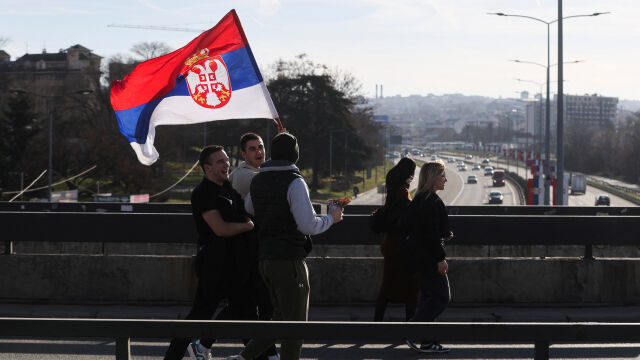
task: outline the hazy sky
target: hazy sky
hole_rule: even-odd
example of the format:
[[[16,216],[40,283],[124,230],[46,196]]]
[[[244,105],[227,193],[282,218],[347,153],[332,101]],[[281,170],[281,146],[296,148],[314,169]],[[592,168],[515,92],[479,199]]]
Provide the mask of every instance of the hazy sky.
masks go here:
[[[520,90],[539,92],[539,86],[514,80],[519,78],[540,82],[545,82],[545,69],[534,65],[511,63],[510,58],[547,64],[547,25],[527,19],[492,16],[486,12],[500,12],[538,17],[546,21],[556,20],[558,13],[556,0],[285,0],[193,1],[140,0],[78,1],[0,0],[0,37],[8,37],[9,41],[4,47],[14,60],[26,52],[37,53],[44,48],[51,53],[78,43],[106,58],[119,53],[128,55],[133,44],[144,41],[164,41],[176,50],[192,40],[198,33],[106,27],[110,24],[169,26],[208,29],[233,7],[237,11],[259,65],[263,70],[279,58],[289,59],[304,52],[314,61],[352,73],[363,85],[364,95],[374,96],[376,84],[384,84],[384,96],[458,93],[499,97],[515,97]],[[575,94],[594,93],[626,99],[640,99],[640,0],[564,0],[564,16],[610,11],[606,16],[567,19],[564,23],[564,61],[581,60],[585,62],[564,66],[565,93]],[[551,64],[557,63],[557,24],[551,24]],[[551,81],[557,77],[557,68],[552,66]],[[552,94],[557,85],[552,82]]]

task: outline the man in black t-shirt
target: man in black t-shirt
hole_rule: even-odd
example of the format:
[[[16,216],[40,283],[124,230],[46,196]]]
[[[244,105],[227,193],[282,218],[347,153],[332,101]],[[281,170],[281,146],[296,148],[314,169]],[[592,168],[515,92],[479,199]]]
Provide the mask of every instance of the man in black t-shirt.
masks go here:
[[[231,186],[228,180],[229,159],[222,146],[212,145],[204,148],[200,155],[200,164],[204,172],[204,177],[201,183],[193,190],[191,199],[192,211],[198,233],[198,250],[195,262],[195,270],[198,280],[197,288],[192,308],[186,319],[193,320],[209,320],[214,314],[221,300],[226,298],[236,314],[247,319],[255,317],[255,313],[250,315],[251,306],[245,303],[250,297],[243,293],[248,280],[251,261],[256,256],[236,249],[243,249],[245,240],[241,234],[253,229],[253,223],[245,216],[242,198]],[[165,356],[165,360],[175,360],[182,359],[187,348],[191,346],[190,353],[202,359],[210,359],[209,351],[204,352],[203,348],[210,348],[211,343],[190,345],[190,338],[173,338]]]

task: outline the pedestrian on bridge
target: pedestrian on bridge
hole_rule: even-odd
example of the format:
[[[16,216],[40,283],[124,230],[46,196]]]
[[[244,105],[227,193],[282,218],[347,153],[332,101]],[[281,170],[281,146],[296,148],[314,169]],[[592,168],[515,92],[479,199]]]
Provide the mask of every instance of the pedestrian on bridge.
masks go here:
[[[444,242],[450,240],[453,236],[449,224],[447,211],[443,201],[435,192],[443,190],[447,181],[444,162],[440,160],[425,162],[420,171],[418,188],[408,214],[408,224],[410,224],[410,235],[415,240],[418,257],[417,267],[420,295],[417,309],[410,321],[415,322],[433,322],[446,309],[451,297],[449,283],[447,275],[448,271]],[[422,353],[448,353],[450,349],[441,345],[436,339],[430,339],[419,344],[409,339],[406,343],[413,349]]]
[[[236,320],[245,318],[248,312],[254,313],[257,307],[257,315],[256,320],[270,320],[273,313],[273,308],[268,290],[259,273],[257,254],[258,239],[255,227],[252,231],[242,234],[247,239],[245,248],[236,248],[237,252],[247,257],[249,266],[248,279],[244,294],[249,298],[242,302],[251,309],[241,309],[236,306],[226,305],[216,316],[215,320]],[[244,160],[239,165],[229,176],[229,181],[234,190],[244,199],[249,192],[252,179],[258,173],[260,165],[265,162],[265,148],[262,138],[256,133],[250,132],[242,135],[240,141],[241,156]],[[211,348],[216,339],[205,338],[190,343],[188,350],[193,360],[209,360],[211,356]],[[265,351],[257,360],[278,360],[279,357],[275,345]],[[248,343],[249,339],[243,339],[244,345]]]
[[[245,199],[245,207],[248,213],[254,214],[259,237],[259,269],[270,294],[274,308],[273,320],[282,321],[308,321],[309,287],[308,269],[305,260],[312,247],[310,236],[324,232],[334,224],[342,220],[342,208],[332,207],[326,215],[316,215],[309,198],[308,188],[295,164],[299,155],[297,139],[287,132],[281,132],[272,139],[271,146],[271,160],[261,165],[260,170],[251,183],[250,192]],[[240,355],[231,356],[227,360],[252,360],[276,342],[265,333],[265,338],[250,341]],[[299,360],[303,341],[287,339],[282,341],[280,352],[281,360]]]
[[[192,213],[198,233],[198,249],[195,262],[195,271],[198,281],[196,292],[191,311],[186,317],[187,320],[211,320],[219,304],[223,299],[227,299],[234,313],[243,320],[256,319],[255,306],[251,308],[251,296],[247,293],[251,256],[236,249],[246,249],[250,240],[240,235],[254,229],[254,223],[246,217],[241,197],[231,186],[228,180],[229,159],[222,146],[212,145],[204,148],[201,152],[199,161],[204,173],[204,177],[199,185],[193,190],[191,198]],[[173,338],[163,359],[168,360],[177,360],[182,359],[191,342],[189,338]],[[200,359],[210,359],[209,350],[200,355]],[[194,350],[190,347],[190,353]]]
[[[418,297],[418,286],[416,273],[405,266],[404,260],[398,250],[398,245],[404,233],[400,223],[401,218],[406,212],[411,200],[409,189],[410,185],[413,180],[416,167],[415,161],[404,156],[386,175],[386,197],[384,206],[388,208],[386,212],[385,220],[390,230],[385,234],[381,244],[381,252],[384,258],[383,275],[383,281],[375,305],[374,321],[382,321],[389,302],[401,302],[405,304],[405,314],[407,322],[414,314]]]

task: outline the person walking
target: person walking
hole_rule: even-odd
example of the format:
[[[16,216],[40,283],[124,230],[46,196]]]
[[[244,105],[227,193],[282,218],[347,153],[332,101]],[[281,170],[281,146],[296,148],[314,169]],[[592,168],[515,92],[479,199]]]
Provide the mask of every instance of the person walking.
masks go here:
[[[443,190],[447,181],[444,162],[440,160],[428,161],[421,167],[418,188],[408,214],[408,222],[410,226],[410,235],[414,240],[420,259],[417,263],[418,280],[420,293],[418,307],[410,322],[433,322],[445,310],[451,298],[448,276],[448,268],[444,243],[454,237],[450,229],[446,207],[441,198],[437,195],[437,191]],[[436,340],[423,341],[420,345],[408,339],[407,344],[413,349],[422,353],[448,353],[450,349],[442,345]]]
[[[386,197],[384,206],[388,208],[386,221],[391,229],[385,234],[381,244],[381,252],[384,258],[383,279],[381,287],[376,300],[374,317],[374,321],[382,321],[389,302],[401,302],[405,304],[405,319],[409,320],[414,314],[418,296],[418,284],[415,272],[408,269],[397,249],[404,232],[400,225],[400,219],[405,213],[411,201],[411,197],[409,191],[410,185],[413,180],[416,167],[416,163],[412,159],[404,157],[386,174]]]
[[[198,234],[198,249],[195,261],[195,271],[198,281],[192,308],[185,320],[211,320],[221,300],[227,299],[234,314],[243,319],[256,319],[255,308],[251,314],[250,296],[245,292],[248,287],[248,268],[246,255],[236,250],[246,247],[246,239],[240,235],[253,229],[255,224],[245,216],[242,199],[238,193],[233,190],[228,180],[229,159],[222,146],[213,145],[204,147],[201,151],[199,161],[204,173],[202,181],[193,191],[191,197],[192,212]],[[182,359],[191,342],[189,338],[173,338],[166,352],[164,360],[177,360]],[[199,359],[211,359],[208,348],[206,352],[198,354]],[[195,349],[190,349],[190,354]]]
[[[309,285],[308,269],[305,260],[312,247],[310,235],[316,235],[325,231],[334,224],[342,221],[342,208],[332,207],[327,215],[316,215],[309,198],[308,188],[295,164],[298,160],[299,150],[297,139],[286,131],[275,136],[271,143],[271,159],[260,166],[260,172],[254,178],[250,187],[250,192],[245,198],[245,207],[248,213],[255,214],[255,220],[259,238],[259,270],[270,294],[274,308],[273,320],[282,321],[308,321]],[[253,359],[276,342],[265,333],[265,339],[252,339],[241,353],[227,358],[229,360],[248,360]],[[287,339],[282,341],[280,355],[282,360],[298,360],[300,356],[303,340]]]
[[[268,291],[261,278],[258,268],[257,250],[258,242],[257,234],[255,229],[244,234],[247,240],[246,247],[236,250],[248,257],[249,273],[248,286],[245,290],[250,299],[246,299],[245,305],[249,306],[253,309],[257,308],[257,320],[271,320],[273,309]],[[248,194],[252,179],[258,173],[258,169],[265,160],[265,147],[262,139],[258,134],[250,132],[242,135],[240,141],[241,156],[244,160],[239,165],[229,176],[229,181],[234,190],[238,192],[242,199]],[[191,360],[209,360],[212,346],[216,340],[211,338],[204,338],[192,342],[188,348]],[[216,316],[215,320],[235,320],[244,318],[248,309],[240,309],[229,304],[222,309]],[[278,360],[279,357],[275,345],[266,350],[257,360]],[[248,343],[249,339],[243,339],[244,345]]]

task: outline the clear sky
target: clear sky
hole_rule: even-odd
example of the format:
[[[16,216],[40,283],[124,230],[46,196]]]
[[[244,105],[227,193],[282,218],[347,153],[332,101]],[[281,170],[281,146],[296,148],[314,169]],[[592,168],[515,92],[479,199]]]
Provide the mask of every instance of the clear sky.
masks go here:
[[[489,11],[538,17],[546,21],[554,21],[558,16],[557,0],[253,0],[223,1],[112,0],[106,1],[48,0],[0,0],[0,37],[10,38],[4,49],[15,59],[23,53],[53,52],[79,43],[106,58],[119,53],[131,56],[129,49],[136,43],[144,41],[164,41],[176,50],[195,37],[196,33],[106,27],[109,23],[209,29],[233,7],[237,11],[259,66],[264,69],[279,58],[290,59],[305,52],[312,60],[353,74],[362,83],[365,96],[374,96],[376,84],[384,84],[384,96],[458,93],[496,97],[515,97],[520,90],[539,92],[540,86],[513,80],[518,78],[539,82],[545,82],[545,68],[533,65],[508,62],[517,59],[547,64],[547,25],[523,18],[486,15]],[[580,60],[585,62],[564,65],[565,93],[574,94],[597,93],[601,95],[640,100],[640,0],[564,0],[564,16],[610,11],[607,15],[564,20],[564,61]],[[557,63],[557,24],[551,24],[551,64]],[[551,81],[556,79],[558,68],[551,66]],[[558,85],[552,83],[552,94]]]

